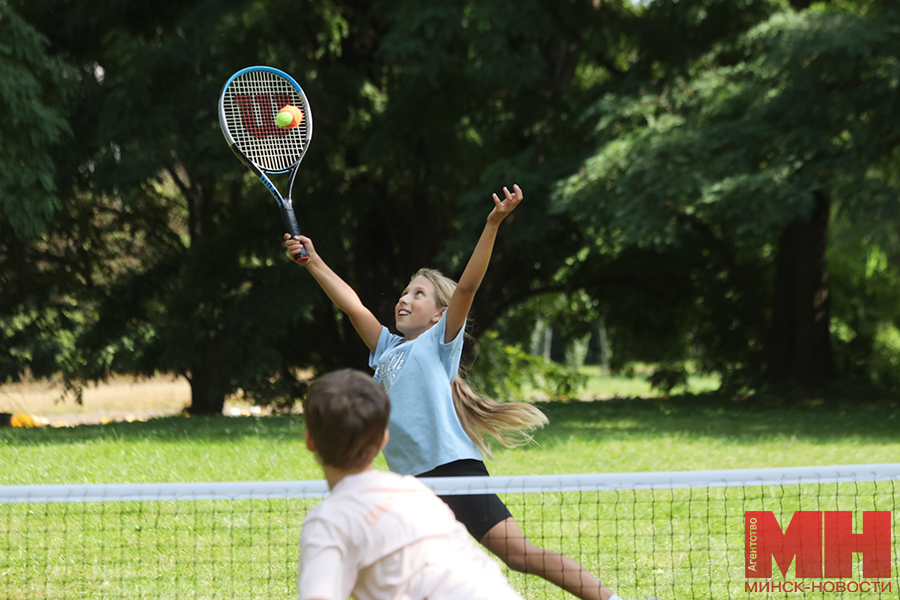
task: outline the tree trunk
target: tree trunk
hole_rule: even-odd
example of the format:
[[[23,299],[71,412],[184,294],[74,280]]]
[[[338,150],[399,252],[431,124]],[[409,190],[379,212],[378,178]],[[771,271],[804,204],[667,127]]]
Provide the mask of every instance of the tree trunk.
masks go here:
[[[224,406],[225,394],[221,376],[217,369],[216,350],[216,344],[214,340],[207,338],[199,346],[200,354],[194,359],[188,379],[191,387],[191,404],[188,411],[192,414],[200,414],[205,415],[222,414]]]
[[[772,318],[766,349],[766,379],[772,383],[795,382],[806,385],[822,384],[834,377],[834,367],[830,337],[830,305],[826,251],[830,201],[825,192],[815,192],[812,214],[808,220],[798,219],[790,223],[782,233],[777,252]]]
[[[225,383],[218,363],[217,342],[212,335],[207,334],[197,341],[197,352],[190,364],[190,374],[188,378],[191,388],[191,405],[188,409],[190,413],[208,415],[221,414],[224,407]],[[212,225],[213,206],[216,190],[215,183],[206,181],[190,185],[182,181],[180,185],[188,204],[188,225],[192,249],[201,248],[205,237],[213,230]],[[210,315],[196,315],[205,321],[205,330],[215,331],[213,321],[218,318]],[[240,202],[240,189],[233,185],[230,189],[230,200]],[[193,265],[200,271],[191,273],[195,281],[199,281],[206,274],[203,266]],[[173,174],[173,178],[179,181],[177,176]]]

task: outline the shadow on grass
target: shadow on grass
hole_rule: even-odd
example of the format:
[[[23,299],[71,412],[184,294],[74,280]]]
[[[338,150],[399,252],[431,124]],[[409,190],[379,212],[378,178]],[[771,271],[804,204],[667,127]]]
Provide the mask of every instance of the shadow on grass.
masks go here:
[[[48,427],[25,429],[5,427],[0,429],[0,445],[22,446],[60,444],[89,444],[95,442],[127,442],[152,441],[156,443],[182,443],[188,440],[196,442],[221,443],[246,438],[288,439],[302,441],[304,424],[301,415],[258,417],[196,416],[189,417],[179,416],[160,417],[144,421],[110,423],[102,425],[83,425],[59,428]]]
[[[748,399],[736,399],[722,393],[686,394],[663,399],[624,398],[587,402],[577,401],[540,403],[551,422],[540,434],[543,445],[576,437],[593,438],[600,434],[617,436],[621,438],[673,435],[731,439],[736,443],[752,443],[769,438],[791,436],[814,443],[849,438],[886,442],[900,441],[900,399],[888,396],[872,397],[861,396],[851,399],[796,398],[787,400],[783,397],[758,395]],[[12,446],[78,444],[145,441],[181,443],[185,441],[220,443],[246,438],[302,440],[303,420],[299,415],[259,417],[228,417],[224,416],[162,417],[142,422],[36,429],[0,428],[0,444]]]
[[[754,443],[770,438],[793,437],[815,443],[851,438],[883,442],[900,442],[900,399],[888,396],[861,397],[853,399],[813,398],[787,399],[783,397],[759,395],[746,399],[738,399],[718,392],[696,395],[686,394],[663,399],[624,398],[590,402],[549,402],[540,405],[550,420],[550,424],[540,435],[543,444],[550,444],[577,436],[615,435],[620,438],[676,435],[710,438],[726,438],[739,444]]]

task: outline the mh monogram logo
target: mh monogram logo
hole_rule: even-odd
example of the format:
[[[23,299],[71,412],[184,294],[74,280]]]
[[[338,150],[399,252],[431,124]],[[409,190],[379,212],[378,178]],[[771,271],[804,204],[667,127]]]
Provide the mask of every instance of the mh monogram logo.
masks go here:
[[[290,95],[285,93],[260,93],[255,95],[245,94],[234,94],[234,101],[240,108],[243,127],[252,137],[260,139],[271,137],[284,137],[288,134],[288,130],[277,126],[274,119],[276,114],[280,108],[290,103]],[[256,105],[259,107],[259,116],[257,117]]]
[[[797,578],[853,578],[853,553],[862,554],[862,577],[867,578],[891,578],[891,511],[862,511],[862,532],[853,534],[853,515],[851,511],[796,511],[784,532],[772,511],[746,511],[745,516],[745,578],[770,578],[772,574],[772,560],[776,562],[784,577],[795,558],[795,574]]]

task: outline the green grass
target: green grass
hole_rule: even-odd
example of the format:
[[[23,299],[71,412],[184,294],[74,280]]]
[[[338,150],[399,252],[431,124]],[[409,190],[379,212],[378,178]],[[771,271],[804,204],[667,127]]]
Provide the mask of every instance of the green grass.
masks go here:
[[[857,401],[838,404],[809,402],[799,406],[781,406],[752,401],[736,402],[720,395],[643,399],[619,399],[591,402],[553,402],[541,404],[551,423],[536,434],[537,445],[498,452],[498,460],[488,464],[494,475],[688,470],[894,462],[900,455],[900,409],[897,401]],[[168,417],[142,422],[81,426],[72,428],[0,429],[0,482],[7,484],[233,481],[319,479],[320,470],[302,444],[302,416],[253,418],[207,417]]]
[[[258,501],[0,505],[0,595],[9,598],[206,598],[295,597],[296,542],[305,511],[317,501]],[[861,398],[836,402],[811,399],[788,406],[774,399],[738,401],[721,395],[542,403],[551,423],[536,436],[539,445],[502,452],[489,467],[494,475],[684,470],[896,462],[900,456],[900,408],[896,401]],[[743,595],[743,509],[777,510],[780,518],[798,508],[810,509],[820,501],[805,494],[827,494],[828,509],[892,508],[900,489],[867,485],[807,490],[801,498],[783,497],[780,489],[647,491],[631,493],[561,494],[506,498],[527,534],[540,544],[571,554],[628,596],[717,598]],[[319,469],[302,445],[302,417],[237,418],[196,416],[59,429],[0,429],[0,481],[6,484],[294,480],[321,478]],[[564,597],[534,578],[510,574],[515,586],[530,598]]]
[[[662,393],[658,390],[653,389],[648,379],[653,370],[650,366],[639,364],[633,364],[630,370],[630,375],[609,375],[603,374],[600,366],[590,365],[583,366],[579,371],[587,377],[587,382],[579,391],[582,398],[599,398],[603,399],[616,398],[661,397]],[[679,392],[694,394],[715,391],[720,387],[721,381],[719,375],[690,373],[686,389],[676,388]]]
[[[321,479],[321,471],[304,447],[302,418],[294,417],[238,418],[218,416],[214,417],[166,417],[143,422],[85,425],[71,428],[11,429],[0,430],[0,443],[7,444],[0,456],[0,464],[7,484],[228,481]]]

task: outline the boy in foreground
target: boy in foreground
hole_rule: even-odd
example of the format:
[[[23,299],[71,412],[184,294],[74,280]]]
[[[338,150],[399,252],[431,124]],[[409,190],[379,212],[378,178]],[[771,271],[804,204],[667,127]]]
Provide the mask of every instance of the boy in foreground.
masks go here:
[[[347,369],[331,373],[313,382],[304,405],[306,445],[321,465],[332,494],[307,514],[302,532],[298,580],[299,600],[344,600],[351,595],[358,600],[408,599],[423,600],[460,599],[521,600],[488,554],[477,546],[444,502],[415,478],[372,469],[372,462],[388,441],[390,402],[384,389],[365,373]]]

